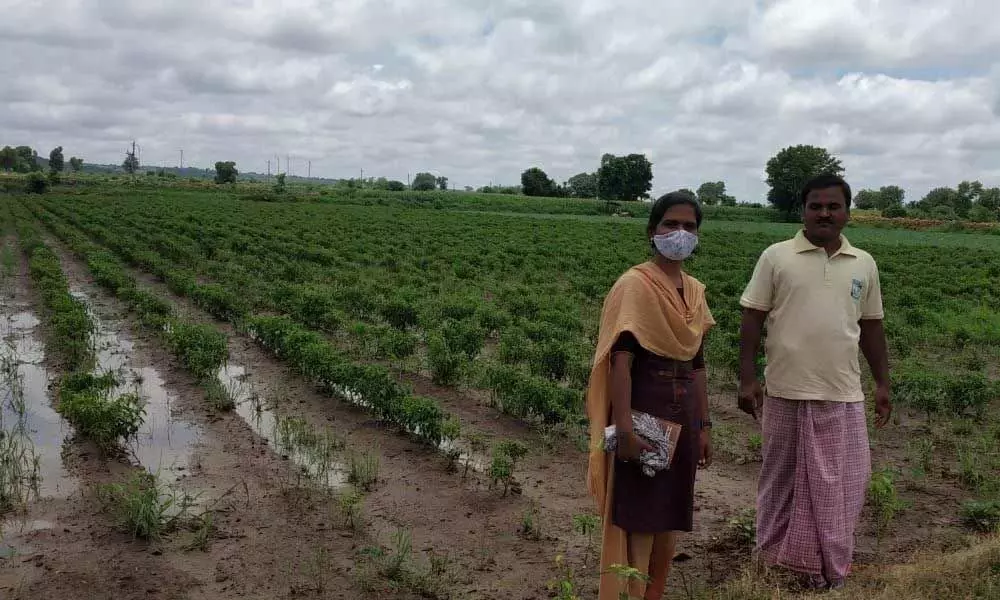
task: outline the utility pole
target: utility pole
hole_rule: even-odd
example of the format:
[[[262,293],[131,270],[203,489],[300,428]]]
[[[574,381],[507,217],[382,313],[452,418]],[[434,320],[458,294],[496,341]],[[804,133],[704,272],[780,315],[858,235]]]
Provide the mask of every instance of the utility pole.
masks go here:
[[[307,178],[311,179],[311,160],[308,160],[307,174]]]
[[[275,156],[276,162],[276,173],[279,174],[281,173],[280,164],[280,156],[276,154]]]
[[[289,156],[291,155],[286,154],[286,171],[289,171],[289,175],[293,177],[294,177],[294,173],[292,172],[291,171],[291,164]]]
[[[271,162],[269,158],[267,161],[267,179],[268,183],[270,181],[271,171]]]
[[[360,175],[361,173],[360,180],[360,186],[363,190],[364,186],[364,175],[363,166],[360,170]]]
[[[179,170],[183,170],[183,149],[180,149],[180,159]]]

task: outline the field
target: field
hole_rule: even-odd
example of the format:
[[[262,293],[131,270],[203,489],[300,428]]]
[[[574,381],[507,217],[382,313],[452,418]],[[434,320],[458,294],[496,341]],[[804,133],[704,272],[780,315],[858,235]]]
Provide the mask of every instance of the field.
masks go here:
[[[124,188],[88,184],[34,196],[0,196],[5,227],[3,266],[5,432],[0,443],[0,511],[7,512],[0,590],[19,598],[52,598],[85,584],[110,598],[146,598],[149,588],[166,598],[592,598],[596,587],[596,518],[585,488],[583,399],[602,297],[621,272],[648,256],[641,206],[620,217],[602,214],[603,206],[458,194],[330,197],[304,192],[297,202],[276,202],[264,192],[180,185]],[[882,273],[897,412],[892,427],[871,434],[875,472],[858,545],[856,575],[844,598],[993,598],[1000,593],[1000,491],[1000,235],[916,231],[858,226],[847,230],[852,241],[874,254]],[[761,249],[792,234],[796,226],[770,222],[767,211],[711,211],[689,271],[704,282],[718,326],[707,342],[716,462],[698,475],[696,531],[683,538],[670,588],[677,597],[749,599],[796,596],[777,575],[750,570],[753,501],[761,440],[756,424],[734,409],[740,294]]]

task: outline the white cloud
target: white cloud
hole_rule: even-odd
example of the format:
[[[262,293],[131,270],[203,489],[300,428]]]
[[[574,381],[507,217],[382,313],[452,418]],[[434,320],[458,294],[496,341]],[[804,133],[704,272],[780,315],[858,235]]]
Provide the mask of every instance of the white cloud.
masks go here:
[[[832,0],[820,4],[811,0],[661,0],[297,0],[281,3],[258,0],[45,1],[5,3],[0,24],[0,53],[18,59],[0,62],[0,144],[31,144],[43,154],[56,144],[91,161],[119,163],[123,146],[135,136],[150,164],[174,164],[183,146],[186,163],[209,166],[217,160],[236,159],[240,169],[263,171],[274,154],[312,161],[313,174],[347,177],[359,172],[401,179],[423,169],[445,174],[457,186],[517,181],[522,170],[538,164],[559,180],[595,167],[602,153],[646,151],[654,164],[654,193],[722,178],[741,200],[758,200],[764,196],[763,169],[768,158],[785,145],[804,143],[826,146],[841,157],[854,188],[900,184],[915,198],[934,187],[976,178],[1000,186],[1000,28],[992,27],[992,4],[984,0]]]

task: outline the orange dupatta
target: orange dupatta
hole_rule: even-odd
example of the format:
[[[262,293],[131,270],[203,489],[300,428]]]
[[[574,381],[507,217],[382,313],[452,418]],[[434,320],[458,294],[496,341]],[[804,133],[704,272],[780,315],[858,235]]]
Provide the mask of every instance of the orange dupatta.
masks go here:
[[[603,519],[600,595],[598,600],[616,600],[625,588],[615,575],[607,570],[613,564],[628,566],[627,538],[625,532],[611,523],[611,501],[614,477],[614,458],[603,449],[604,428],[611,424],[611,400],[609,392],[610,360],[611,349],[621,333],[629,330],[644,348],[659,355],[679,360],[692,360],[698,352],[704,334],[715,322],[705,300],[705,286],[689,275],[683,274],[683,299],[665,273],[655,263],[649,262],[631,268],[619,278],[604,301],[598,340],[587,392],[586,409],[589,422],[590,444],[587,484]]]

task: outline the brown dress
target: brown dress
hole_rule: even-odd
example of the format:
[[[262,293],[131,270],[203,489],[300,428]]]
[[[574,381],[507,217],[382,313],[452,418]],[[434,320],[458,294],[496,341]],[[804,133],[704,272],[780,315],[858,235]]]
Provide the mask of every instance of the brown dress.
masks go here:
[[[699,457],[700,419],[698,400],[695,395],[693,371],[704,367],[703,346],[692,361],[678,361],[661,357],[644,349],[630,332],[624,332],[617,341],[611,352],[625,351],[633,354],[631,405],[633,409],[681,424],[682,430],[670,468],[656,473],[653,477],[645,476],[638,461],[624,462],[616,458],[613,488],[612,522],[626,532],[645,533],[659,533],[671,531],[690,532],[693,528],[693,513],[694,485]]]

